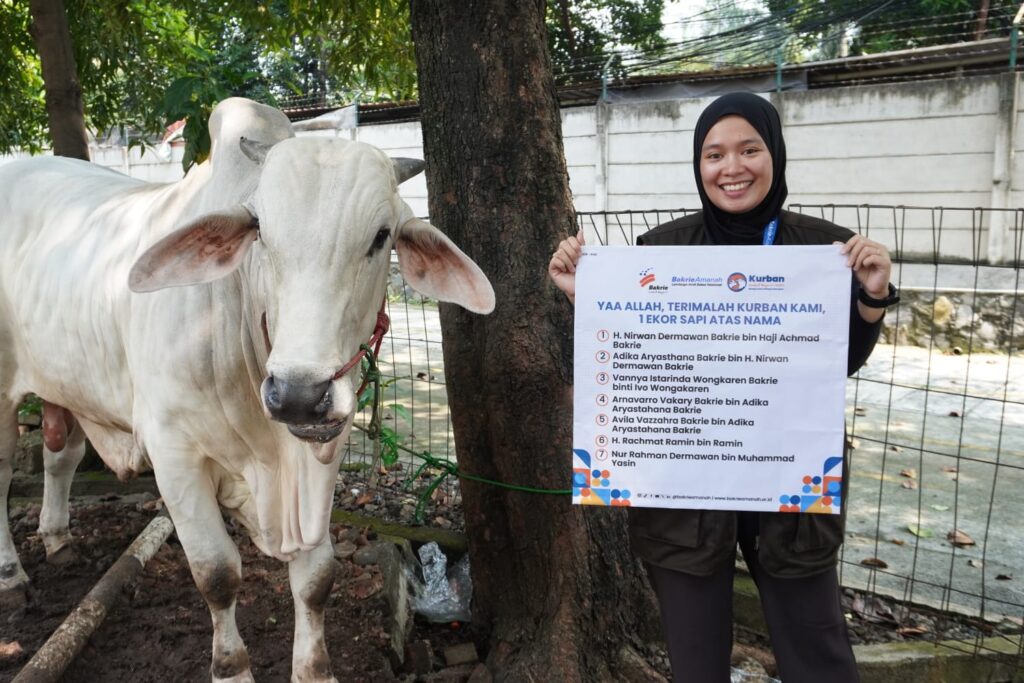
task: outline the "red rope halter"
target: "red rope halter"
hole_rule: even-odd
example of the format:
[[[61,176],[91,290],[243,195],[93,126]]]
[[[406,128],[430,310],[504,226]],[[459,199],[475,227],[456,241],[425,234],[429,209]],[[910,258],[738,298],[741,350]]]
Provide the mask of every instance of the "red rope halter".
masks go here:
[[[386,301],[386,296],[377,314],[377,321],[373,332],[366,344],[362,345],[359,351],[339,370],[332,376],[331,381],[336,380],[344,376],[347,372],[360,363],[369,348],[372,348],[374,358],[378,357],[384,336],[390,328],[390,320],[385,311]],[[357,398],[362,393],[366,386],[368,380],[365,376],[356,394]]]
[[[358,364],[365,356],[368,349],[372,348],[374,358],[378,357],[383,340],[390,327],[390,320],[385,311],[386,301],[386,296],[377,314],[376,324],[374,330],[366,344],[361,345],[360,350],[339,370],[331,377],[331,381],[337,380]],[[268,355],[272,348],[270,343],[265,312],[261,321],[262,330]],[[357,397],[362,393],[369,381],[365,376],[356,394]]]

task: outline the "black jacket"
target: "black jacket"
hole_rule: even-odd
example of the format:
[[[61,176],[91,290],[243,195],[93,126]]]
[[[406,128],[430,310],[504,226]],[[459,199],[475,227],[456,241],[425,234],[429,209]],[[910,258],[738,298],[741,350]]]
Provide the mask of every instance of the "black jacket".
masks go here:
[[[737,513],[728,511],[645,508],[629,508],[630,543],[634,550],[643,560],[659,566],[695,575],[709,575],[734,560],[737,532]],[[844,459],[844,489],[842,493],[842,515],[760,513],[758,552],[760,562],[768,573],[779,578],[809,576],[834,567],[843,538],[847,498],[849,451],[848,447]],[[775,243],[783,245],[816,245],[848,240],[855,233],[824,220],[800,214],[782,211]],[[659,226],[640,236],[637,241],[640,245],[709,245],[700,212]],[[851,308],[848,374],[856,372],[865,361],[876,343],[882,322],[868,324],[860,317],[856,303],[859,286],[855,278],[851,278]]]

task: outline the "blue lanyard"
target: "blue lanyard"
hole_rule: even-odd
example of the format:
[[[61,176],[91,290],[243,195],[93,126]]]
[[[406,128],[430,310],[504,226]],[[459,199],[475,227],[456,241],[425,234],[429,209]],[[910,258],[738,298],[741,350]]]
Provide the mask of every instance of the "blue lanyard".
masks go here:
[[[776,217],[771,220],[765,227],[763,231],[763,245],[768,246],[774,243],[778,226],[778,218]]]

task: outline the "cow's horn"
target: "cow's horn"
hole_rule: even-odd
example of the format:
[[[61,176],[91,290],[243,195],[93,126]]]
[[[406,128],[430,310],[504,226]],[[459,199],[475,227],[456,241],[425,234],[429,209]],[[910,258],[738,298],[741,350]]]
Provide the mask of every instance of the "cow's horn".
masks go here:
[[[400,184],[423,171],[426,163],[422,160],[411,158],[399,158],[391,158],[398,183]]]
[[[239,144],[242,151],[247,157],[258,165],[262,165],[272,145],[254,140],[249,139],[243,136],[240,140]]]

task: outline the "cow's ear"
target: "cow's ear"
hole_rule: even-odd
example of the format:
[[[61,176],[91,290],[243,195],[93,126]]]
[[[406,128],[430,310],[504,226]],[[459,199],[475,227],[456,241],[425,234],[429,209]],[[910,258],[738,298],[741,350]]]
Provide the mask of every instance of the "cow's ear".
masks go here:
[[[208,214],[175,231],[152,246],[137,259],[129,274],[129,287],[134,292],[148,292],[170,287],[211,282],[235,271],[257,235],[258,221],[246,210],[240,207],[232,212]]]
[[[458,304],[473,312],[484,314],[492,312],[495,304],[495,296],[491,284],[480,268],[440,231],[424,221],[414,218],[405,222],[399,229],[395,245],[399,258],[400,267],[406,281],[415,289],[423,294],[440,300]]]

